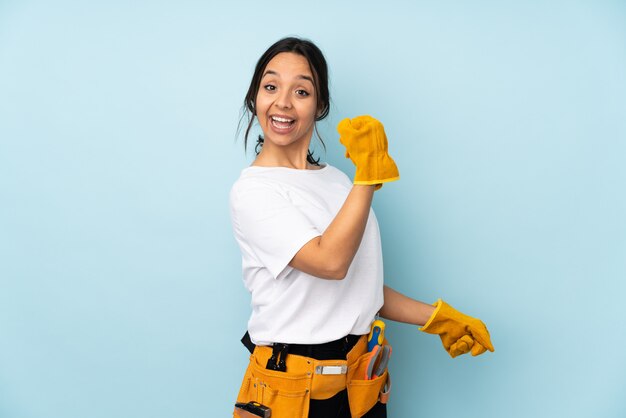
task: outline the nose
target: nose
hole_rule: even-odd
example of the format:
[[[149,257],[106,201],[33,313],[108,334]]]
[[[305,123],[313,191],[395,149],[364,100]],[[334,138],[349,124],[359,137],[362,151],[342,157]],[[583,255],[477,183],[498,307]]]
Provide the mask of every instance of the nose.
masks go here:
[[[291,96],[289,91],[285,89],[281,91],[276,99],[275,104],[278,107],[282,109],[289,109],[292,107]]]

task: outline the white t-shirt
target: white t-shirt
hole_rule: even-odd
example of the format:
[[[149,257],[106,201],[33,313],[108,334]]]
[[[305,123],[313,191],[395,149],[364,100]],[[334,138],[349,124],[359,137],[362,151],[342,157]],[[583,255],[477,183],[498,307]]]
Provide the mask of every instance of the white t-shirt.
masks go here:
[[[316,344],[335,340],[349,334],[363,335],[369,332],[371,323],[383,304],[383,263],[379,227],[374,213],[371,209],[362,241],[345,278],[341,280],[322,279],[292,268],[288,264],[303,245],[324,232],[344,203],[353,185],[343,172],[327,164],[316,170],[303,170],[280,167],[263,167],[251,166],[243,169],[240,177],[233,185],[230,195],[231,218],[236,239],[241,249],[244,286],[251,292],[252,313],[247,327],[254,344],[265,345],[276,342],[285,343]]]

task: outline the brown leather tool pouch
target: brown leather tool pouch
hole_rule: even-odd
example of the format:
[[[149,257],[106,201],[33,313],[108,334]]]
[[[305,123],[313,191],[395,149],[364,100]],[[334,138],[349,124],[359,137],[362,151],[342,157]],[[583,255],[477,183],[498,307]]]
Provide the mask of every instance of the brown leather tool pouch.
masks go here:
[[[286,372],[267,370],[265,366],[271,354],[271,349],[265,351],[265,347],[258,347],[250,357],[250,362],[247,369],[236,402],[243,402],[256,401],[270,408],[272,418],[304,418],[308,416],[311,382],[311,376],[308,372],[294,367],[288,362]]]
[[[387,369],[383,374],[376,378],[365,380],[366,368],[371,355],[365,350],[360,351],[351,351],[348,356],[348,361],[350,365],[348,369],[347,384],[348,398],[352,417],[357,418],[362,416],[373,407],[374,407],[379,400],[383,403],[387,403],[390,385],[385,385],[390,377]],[[386,338],[383,345],[388,344]]]
[[[328,399],[347,388],[352,417],[360,417],[378,402],[380,393],[388,377],[387,370],[379,377],[373,380],[364,380],[368,357],[366,336],[363,336],[348,354],[347,360],[320,360],[293,354],[287,355],[285,372],[266,369],[267,361],[272,355],[272,347],[258,346],[252,352],[236,402],[258,402],[271,408],[271,418],[304,418],[308,417],[310,399]]]

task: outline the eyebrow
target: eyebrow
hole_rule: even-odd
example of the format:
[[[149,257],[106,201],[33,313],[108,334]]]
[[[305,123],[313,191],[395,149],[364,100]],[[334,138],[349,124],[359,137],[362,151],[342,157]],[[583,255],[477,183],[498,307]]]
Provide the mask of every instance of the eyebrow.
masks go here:
[[[312,77],[305,75],[298,75],[296,78],[310,81],[313,85],[315,85],[314,81],[312,78]],[[280,75],[276,72],[272,70],[268,70],[263,74],[262,78],[268,75],[275,75],[280,77]]]

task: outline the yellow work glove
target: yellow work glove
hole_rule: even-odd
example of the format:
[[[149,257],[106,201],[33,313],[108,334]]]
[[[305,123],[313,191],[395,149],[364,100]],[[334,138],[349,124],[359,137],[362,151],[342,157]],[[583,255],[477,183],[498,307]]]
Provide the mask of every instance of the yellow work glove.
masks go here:
[[[453,358],[459,355],[465,354],[471,350],[471,355],[476,356],[482,354],[487,350],[494,351],[487,328],[482,321],[464,314],[456,310],[440,299],[432,305],[437,307],[430,318],[424,326],[418,329],[421,331],[432,334],[438,334],[444,347]]]
[[[337,130],[340,135],[340,141],[346,148],[346,158],[350,158],[357,168],[354,179],[354,184],[367,185],[377,185],[376,190],[382,187],[382,183],[399,180],[399,172],[395,163],[388,153],[388,144],[382,123],[370,116],[359,116],[352,119],[347,118],[338,123]]]

